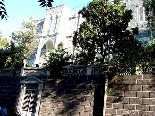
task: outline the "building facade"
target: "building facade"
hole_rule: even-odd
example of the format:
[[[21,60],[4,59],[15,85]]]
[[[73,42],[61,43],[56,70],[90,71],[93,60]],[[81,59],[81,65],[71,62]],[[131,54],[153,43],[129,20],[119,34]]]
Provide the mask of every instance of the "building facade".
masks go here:
[[[134,37],[136,38],[140,41],[141,41],[143,45],[147,45],[146,44],[149,40],[150,38],[148,34],[147,19],[146,21],[145,8],[143,6],[143,0],[124,0],[122,1],[124,5],[125,5],[127,9],[131,9],[133,13],[132,12],[133,18],[129,24],[129,29],[131,28],[138,27],[139,29],[139,34],[136,36]]]
[[[84,19],[82,17],[78,12],[80,10],[72,10],[67,6],[63,4],[63,5],[58,6],[47,9],[46,17],[45,18],[42,24],[43,25],[38,28],[39,36],[39,43],[36,55],[36,60],[35,58],[34,64],[41,64],[44,62],[43,58],[42,53],[49,51],[47,50],[52,50],[52,49],[57,47],[57,46],[61,41],[64,45],[64,48],[67,48],[67,52],[70,54],[73,54],[73,49],[72,40],[74,31],[76,31],[81,23],[82,23]]]
[[[45,62],[42,54],[47,51],[57,47],[57,45],[61,42],[63,42],[64,46],[64,48],[67,48],[67,52],[70,54],[74,54],[72,42],[73,36],[74,31],[75,31],[79,28],[80,24],[84,21],[81,14],[78,14],[79,9],[75,10],[72,10],[67,6],[64,4],[59,6],[58,6],[47,9],[47,11],[45,19],[40,21],[38,29],[39,37],[39,43],[37,51],[34,62],[34,64],[41,64],[44,62]],[[133,18],[131,22],[130,21],[128,29],[138,27],[139,29],[139,35],[135,36],[139,41],[142,41],[143,45],[145,45],[149,39],[148,33],[147,24],[145,13],[145,9],[144,9],[142,0],[122,0],[122,2],[126,7],[126,9],[131,9],[133,12]]]

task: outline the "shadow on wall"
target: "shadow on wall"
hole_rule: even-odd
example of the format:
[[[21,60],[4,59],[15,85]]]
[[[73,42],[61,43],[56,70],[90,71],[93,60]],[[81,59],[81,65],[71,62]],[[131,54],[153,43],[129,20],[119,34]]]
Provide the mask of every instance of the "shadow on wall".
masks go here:
[[[0,69],[0,107],[6,108],[7,110],[8,116],[18,116],[17,109],[17,105],[19,101],[19,99],[18,101],[21,91],[21,84],[20,82],[26,79],[30,76],[34,76],[41,80],[47,79],[46,78],[45,74],[41,73],[37,73],[40,72],[46,72],[42,69],[25,69],[24,75],[22,76],[20,76],[21,72],[21,69]]]
[[[105,75],[88,75],[90,76],[82,75],[77,75],[79,76],[71,75],[67,75],[60,78],[54,79],[52,79],[45,77],[43,73],[38,73],[38,69],[25,69],[24,75],[20,77],[21,70],[13,71],[9,69],[10,70],[5,70],[0,72],[0,106],[6,108],[8,112],[9,116],[17,116],[16,112],[17,110],[18,99],[20,95],[21,89],[21,81],[27,79],[29,75],[30,76],[34,76],[39,79],[43,81],[44,81],[44,87],[42,91],[41,101],[39,113],[39,116],[41,116],[44,114],[48,114],[49,116],[54,115],[64,115],[71,116],[75,115],[86,116],[103,116],[104,99],[105,87],[105,79],[106,81]]]
[[[90,75],[92,76],[80,75],[77,76],[73,75],[67,75],[62,78],[58,79],[48,79],[46,83],[45,84],[42,96],[41,105],[39,115],[40,116],[45,113],[51,115],[64,115],[71,116],[75,115],[86,116],[103,116],[104,99],[105,87],[105,76],[103,75]]]
[[[20,92],[20,69],[3,69],[5,70],[0,70],[0,106],[6,108],[9,115],[10,116],[16,116],[15,111],[16,113],[16,106],[17,100],[19,96]]]

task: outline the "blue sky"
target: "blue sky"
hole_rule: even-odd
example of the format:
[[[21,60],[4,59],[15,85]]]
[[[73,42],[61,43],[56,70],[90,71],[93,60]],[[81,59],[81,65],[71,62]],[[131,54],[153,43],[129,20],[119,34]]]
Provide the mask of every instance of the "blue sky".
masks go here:
[[[12,31],[18,30],[21,26],[22,20],[25,18],[31,17],[32,16],[36,18],[37,19],[41,19],[45,17],[46,13],[46,8],[41,8],[39,5],[38,0],[4,0],[5,6],[6,4],[6,8],[8,15],[7,20],[3,19],[4,20],[0,20],[0,30],[4,36],[10,36]],[[53,6],[62,5],[60,4],[65,4],[69,6],[72,9],[80,8],[81,7],[92,1],[93,0],[54,0]]]

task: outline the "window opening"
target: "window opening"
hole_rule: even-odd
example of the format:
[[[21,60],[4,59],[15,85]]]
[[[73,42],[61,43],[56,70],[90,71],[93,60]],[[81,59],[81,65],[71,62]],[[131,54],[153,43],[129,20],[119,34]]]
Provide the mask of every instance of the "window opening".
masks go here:
[[[139,9],[139,21],[142,22],[142,21],[146,21],[145,12],[145,10],[143,6],[140,6]]]

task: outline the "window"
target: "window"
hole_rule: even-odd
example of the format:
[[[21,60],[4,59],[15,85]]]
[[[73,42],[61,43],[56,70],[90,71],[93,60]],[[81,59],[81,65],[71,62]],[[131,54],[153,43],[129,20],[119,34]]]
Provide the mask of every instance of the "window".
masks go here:
[[[145,12],[145,10],[143,6],[140,6],[139,9],[139,21],[141,22],[146,21]]]

